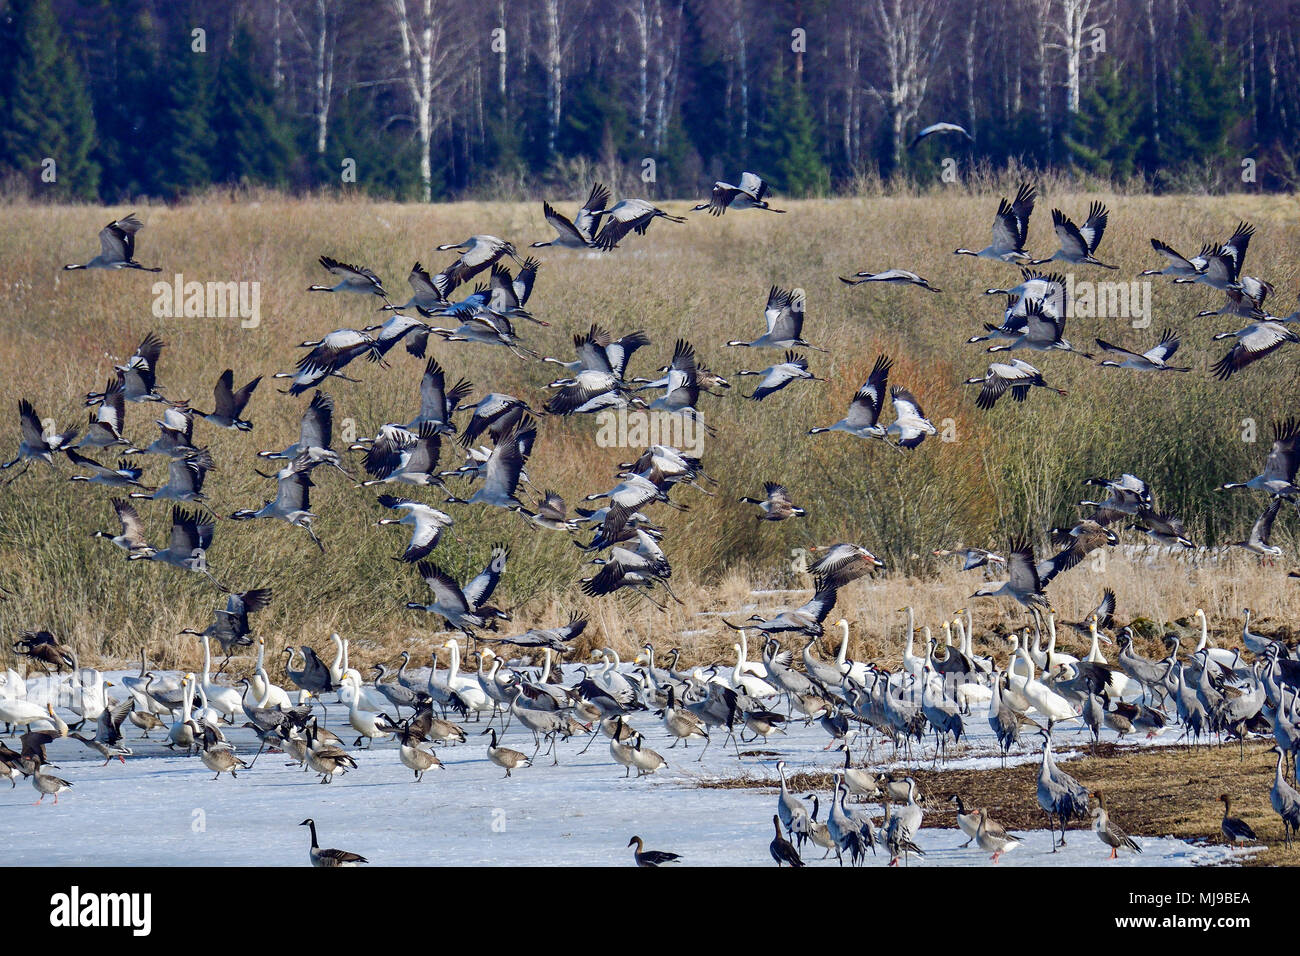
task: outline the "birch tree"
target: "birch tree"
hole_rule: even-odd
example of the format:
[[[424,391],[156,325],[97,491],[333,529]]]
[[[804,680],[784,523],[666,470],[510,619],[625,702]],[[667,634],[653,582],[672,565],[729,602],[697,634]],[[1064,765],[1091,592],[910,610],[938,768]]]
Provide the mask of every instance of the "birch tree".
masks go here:
[[[420,145],[420,175],[424,202],[432,201],[432,175],[431,152],[433,137],[438,125],[447,118],[444,114],[435,114],[435,104],[444,103],[444,97],[458,73],[460,49],[451,35],[456,10],[433,0],[390,0],[390,7],[399,41],[397,62],[399,82],[404,86],[410,101],[413,120]]]

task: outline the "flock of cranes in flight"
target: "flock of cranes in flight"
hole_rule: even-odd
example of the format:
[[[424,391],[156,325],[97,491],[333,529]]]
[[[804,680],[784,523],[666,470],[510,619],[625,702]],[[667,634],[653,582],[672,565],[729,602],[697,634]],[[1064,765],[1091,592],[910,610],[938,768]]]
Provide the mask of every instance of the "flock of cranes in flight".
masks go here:
[[[956,646],[931,641],[921,667],[912,672],[910,619],[905,657],[915,712],[903,718],[905,689],[875,664],[825,667],[810,651],[845,585],[885,566],[866,546],[848,542],[813,548],[813,597],[800,607],[725,625],[740,631],[736,672],[719,681],[654,666],[651,646],[638,685],[630,684],[606,649],[604,670],[567,689],[548,679],[525,680],[501,657],[482,649],[477,677],[459,673],[461,645],[449,640],[450,674],[413,679],[367,684],[346,663],[331,669],[304,645],[300,670],[286,647],[285,672],[302,694],[297,708],[271,682],[249,617],[271,602],[271,587],[233,588],[208,561],[218,523],[204,488],[210,470],[233,471],[234,462],[216,462],[195,423],[249,434],[260,374],[237,386],[234,368],[216,378],[210,413],[166,395],[162,339],[151,331],[102,389],[86,393],[87,427],[52,428],[27,398],[20,399],[18,453],[2,467],[68,460],[71,480],[110,487],[118,531],[97,531],[133,561],[155,561],[205,576],[227,595],[203,632],[204,676],[158,681],[144,670],[127,700],[80,716],[98,721],[97,750],[121,758],[121,723],[171,716],[170,742],[196,748],[218,776],[247,766],[208,715],[247,719],[263,743],[296,755],[326,782],[357,765],[339,738],[312,717],[312,702],[338,691],[361,738],[399,737],[402,762],[420,776],[439,762],[419,742],[465,738],[446,711],[512,714],[543,744],[594,725],[610,737],[614,759],[641,775],[666,765],[624,718],[637,706],[659,710],[672,737],[684,741],[740,719],[759,737],[793,716],[830,722],[834,739],[846,714],[881,731],[899,747],[929,726],[939,747],[959,739],[970,702],[990,702],[990,723],[1007,751],[1004,707],[1017,727],[1029,711],[1046,716],[1039,803],[1063,833],[1070,819],[1091,814],[1098,836],[1113,850],[1138,848],[1051,758],[1051,722],[1081,718],[1101,700],[1093,724],[1154,719],[1152,707],[1127,711],[1112,668],[1060,670],[1051,643],[1039,668],[1083,690],[1071,697],[1035,678],[1026,632],[1007,667],[981,666],[972,649],[973,623]],[[682,417],[711,431],[700,404],[732,385],[705,365],[692,342],[679,338],[657,379],[628,377],[633,355],[652,344],[643,329],[615,335],[597,323],[572,335],[574,359],[542,357],[519,336],[520,323],[550,325],[527,308],[542,263],[501,238],[482,234],[436,247],[459,255],[436,275],[417,262],[408,277],[412,298],[398,306],[373,270],[322,254],[318,261],[334,282],[307,291],[358,295],[382,304],[383,323],[336,330],[304,343],[293,371],[276,372],[291,397],[311,392],[292,446],[256,452],[277,467],[273,499],[227,513],[230,520],[276,519],[300,529],[324,553],[309,500],[316,469],[324,464],[359,486],[384,488],[374,501],[411,535],[397,559],[413,567],[433,596],[404,606],[439,617],[468,638],[529,650],[565,655],[588,621],[575,614],[563,625],[500,636],[512,613],[489,603],[507,570],[509,547],[494,544],[482,573],[463,583],[438,565],[436,550],[456,525],[454,505],[505,508],[536,528],[592,538],[579,544],[599,568],[579,585],[588,597],[630,592],[662,608],[674,595],[664,530],[646,513],[659,506],[680,509],[675,486],[715,484],[700,458],[658,443],[621,465],[616,485],[585,497],[599,509],[574,508],[526,474],[542,420],[632,407]],[[1036,260],[1026,250],[1036,191],[1027,184],[998,205],[989,246],[955,252],[1021,266],[1019,284],[985,291],[1008,299],[1000,319],[968,342],[990,342],[987,352],[1068,352],[1094,359],[1065,339],[1069,284],[1064,275],[1037,268],[1055,263],[1117,269],[1098,257],[1110,213],[1093,201],[1081,226],[1053,208],[1056,253]],[[979,586],[972,598],[1010,597],[1033,613],[1039,631],[1055,617],[1044,589],[1093,551],[1118,544],[1120,531],[1137,530],[1161,544],[1194,547],[1179,516],[1157,506],[1153,488],[1133,474],[1087,480],[1105,491],[1086,518],[1051,533],[1056,550],[1040,561],[1028,539],[1013,537],[1004,553],[972,548],[961,553],[965,569],[1003,566],[1008,579]],[[1151,242],[1169,264],[1143,273],[1220,289],[1227,301],[1211,314],[1243,319],[1245,327],[1214,336],[1236,340],[1212,370],[1222,380],[1294,341],[1300,312],[1281,318],[1264,311],[1274,286],[1242,271],[1254,228],[1242,222],[1228,240],[1185,258],[1160,239]],[[1167,683],[1173,675],[1198,681],[1206,730],[1238,731],[1262,712],[1295,716],[1293,652],[1271,641],[1255,651],[1277,673],[1272,684],[1238,660],[1216,673],[1207,655],[1162,670],[1163,700],[1182,699]],[[320,389],[361,359],[386,368],[398,342],[424,364],[415,416],[350,444],[365,478],[333,442],[335,399]],[[908,386],[890,382],[894,359],[881,353],[841,419],[807,434],[841,432],[915,453],[937,430]],[[763,334],[725,346],[778,352],[772,365],[733,373],[759,381],[744,397],[758,403],[799,382],[821,382],[805,353],[828,351],[806,338],[803,294],[773,285],[765,301]],[[610,204],[610,191],[598,183],[571,220],[546,202],[542,212],[556,235],[531,246],[613,251],[658,220],[686,221],[640,198]],[[544,401],[476,389],[464,376],[450,385],[443,364],[427,354],[430,338],[506,348],[520,358],[562,367]],[[877,831],[868,817],[843,803],[852,785],[847,761],[830,805],[827,849],[858,862],[879,836],[896,859],[913,851],[921,812],[911,780]],[[1241,547],[1267,558],[1282,554],[1269,538],[1283,503],[1297,502],[1300,420],[1277,421],[1272,448],[1260,475],[1222,486],[1263,492],[1269,503]],[[1007,393],[1019,404],[1036,388],[1066,396],[1026,360],[1015,356],[970,379],[978,409],[992,410]],[[7,724],[29,726],[23,752],[0,751],[0,765],[30,777],[43,798],[67,783],[40,772],[51,731],[30,732],[57,715],[0,709]],[[132,214],[103,227],[98,257],[65,269],[160,271],[134,259],[141,220]],[[1187,373],[1192,367],[1172,365],[1182,336],[1170,329],[1142,353],[1096,338],[1103,368]],[[803,803],[790,796],[783,781],[772,858],[793,863],[816,828]],[[746,171],[737,185],[719,182],[693,212],[772,211],[765,181]],[[239,648],[258,646],[258,670],[228,694],[208,671],[209,640],[229,659]],[[967,815],[958,803],[961,829],[996,859],[1019,843],[983,810]],[[763,522],[807,515],[785,483],[767,479],[763,498],[741,497]],[[32,631],[15,649],[59,668],[76,659],[51,633]],[[845,284],[888,283],[941,292],[911,270],[892,268],[840,277]],[[125,437],[127,405],[159,409],[158,436],[146,445]],[[150,545],[151,528],[132,501],[172,501],[166,547]],[[1232,720],[1219,715],[1224,682],[1247,682],[1255,710]],[[494,728],[487,756],[509,775],[533,758],[500,745]],[[1085,633],[1113,627],[1113,595],[1076,628]],[[318,847],[310,818],[315,865],[352,865],[364,858]],[[807,639],[802,673],[779,644],[781,634]],[[763,634],[763,664],[746,667],[745,632]],[[146,455],[166,460],[166,481],[145,483]],[[672,862],[633,837],[639,865]],[[455,442],[464,459],[446,469],[442,445]],[[1130,675],[1129,690],[1152,691],[1158,680]],[[486,271],[488,280],[457,300],[456,289]],[[930,678],[959,672],[961,684],[933,687]],[[1289,832],[1300,818],[1299,803],[1282,813]],[[405,722],[384,712],[404,705],[417,714]],[[415,488],[438,488],[442,501],[416,497]],[[778,695],[791,705],[787,716],[768,709]],[[888,399],[894,420],[881,420]]]

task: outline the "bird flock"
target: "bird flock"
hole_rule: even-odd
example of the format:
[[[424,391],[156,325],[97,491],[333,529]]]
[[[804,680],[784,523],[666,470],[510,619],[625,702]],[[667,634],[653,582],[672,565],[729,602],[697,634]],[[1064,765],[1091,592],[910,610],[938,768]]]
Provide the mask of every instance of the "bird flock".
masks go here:
[[[387,319],[305,340],[291,370],[269,373],[293,399],[304,395],[297,441],[282,450],[247,448],[273,493],[218,515],[204,487],[209,471],[240,468],[234,460],[214,462],[210,429],[254,434],[262,375],[225,370],[214,380],[210,412],[168,394],[164,340],[150,331],[100,390],[85,393],[86,425],[63,428],[21,397],[12,483],[39,462],[71,481],[110,488],[111,497],[87,501],[114,524],[95,533],[132,561],[155,561],[206,579],[215,590],[210,624],[181,632],[198,640],[202,674],[155,674],[144,660],[119,701],[54,633],[34,627],[12,645],[34,667],[72,674],[74,724],[25,699],[23,676],[10,669],[0,690],[0,717],[9,733],[25,728],[19,752],[0,744],[0,773],[30,780],[42,801],[74,786],[46,771],[50,743],[71,736],[110,761],[134,756],[123,732],[128,724],[200,759],[216,779],[252,771],[263,752],[281,753],[325,784],[359,769],[356,751],[388,742],[416,782],[445,766],[429,745],[468,747],[471,734],[503,778],[526,777],[543,753],[558,767],[561,743],[607,738],[611,762],[642,779],[669,766],[652,746],[733,745],[816,724],[845,755],[819,823],[820,796],[791,790],[782,760],[770,852],[777,865],[801,866],[810,841],[841,862],[862,863],[880,850],[891,864],[925,855],[917,840],[925,812],[936,813],[913,779],[867,771],[877,741],[903,755],[933,736],[935,762],[950,760],[977,723],[992,733],[1002,760],[1040,736],[1037,799],[1057,849],[1072,822],[1086,819],[1109,853],[1142,852],[1101,799],[1057,765],[1051,741],[1058,724],[1118,735],[1180,733],[1188,743],[1269,737],[1278,756],[1272,799],[1288,845],[1300,822],[1293,761],[1300,746],[1300,660],[1286,643],[1251,632],[1248,610],[1241,640],[1249,657],[1210,646],[1203,611],[1199,644],[1187,654],[1172,632],[1164,660],[1142,658],[1133,647],[1139,624],[1120,624],[1112,591],[1082,621],[1060,621],[1046,591],[1054,579],[1132,531],[1174,548],[1195,548],[1178,515],[1157,505],[1156,490],[1135,474],[1086,479],[1098,492],[1075,525],[1051,530],[1052,552],[1037,556],[1029,537],[1012,536],[996,549],[937,550],[987,574],[970,599],[1010,599],[1026,609],[1025,627],[980,638],[994,652],[979,654],[972,611],[919,629],[907,608],[900,670],[848,658],[848,620],[834,661],[817,656],[842,588],[885,567],[865,545],[845,541],[811,548],[812,597],[799,607],[720,622],[736,633],[735,663],[658,664],[652,643],[629,663],[608,646],[577,660],[572,645],[591,622],[575,612],[562,625],[524,630],[493,599],[509,571],[510,546],[494,543],[482,551],[482,572],[461,580],[444,567],[448,537],[475,553],[454,531],[466,508],[500,509],[581,549],[596,569],[573,587],[593,599],[622,594],[664,609],[675,595],[664,510],[686,510],[679,487],[717,495],[702,458],[656,443],[621,465],[614,484],[573,508],[526,469],[549,419],[627,408],[676,416],[708,430],[709,407],[732,387],[681,337],[654,379],[630,374],[636,353],[657,348],[642,329],[613,332],[597,323],[572,333],[573,358],[544,356],[528,345],[527,328],[552,324],[528,308],[543,262],[490,234],[436,246],[457,256],[434,275],[417,260],[407,277],[412,297],[398,306],[373,269],[320,254],[328,280],[305,291],[356,296]],[[214,539],[240,533],[232,523],[272,518],[300,530],[311,561],[339,546],[319,536],[310,495],[318,480],[346,481],[375,506],[375,526],[404,526],[396,559],[412,586],[403,609],[443,621],[452,636],[434,649],[429,667],[411,668],[415,647],[366,676],[349,664],[349,641],[336,634],[333,665],[308,644],[279,649],[287,688],[273,684],[255,619],[276,593],[208,563]],[[1026,250],[1037,191],[1027,183],[997,207],[989,246],[954,252],[1020,267],[1020,282],[984,292],[1007,300],[999,318],[966,341],[996,352],[1066,352],[1096,360],[1065,338],[1070,282],[1051,263],[1118,269],[1098,257],[1110,215],[1094,201],[1080,225],[1053,208],[1054,254],[1036,260]],[[1264,311],[1274,286],[1242,271],[1254,227],[1242,222],[1228,239],[1186,259],[1160,238],[1150,243],[1167,265],[1140,273],[1222,290],[1227,302],[1211,313],[1248,323],[1213,338],[1235,340],[1211,370],[1223,380],[1295,341],[1300,311],[1281,318]],[[771,364],[729,373],[756,379],[749,402],[822,382],[802,291],[771,286],[763,306],[762,334],[723,347],[769,351]],[[880,354],[840,420],[806,434],[846,433],[916,455],[937,431],[909,383],[893,381],[894,356]],[[390,368],[398,342],[423,367],[415,416],[336,448],[334,414],[363,364]],[[598,182],[572,219],[543,202],[554,238],[530,246],[608,254],[645,236],[655,221],[687,222],[641,198],[618,201]],[[1258,493],[1267,504],[1241,547],[1268,560],[1283,552],[1269,540],[1282,505],[1299,500],[1300,418],[1275,422],[1272,447],[1259,475],[1221,486]],[[463,375],[450,384],[446,366],[469,372],[475,353],[452,343],[502,347],[522,362],[563,369],[533,397],[486,390]],[[963,384],[979,387],[974,406],[990,413],[1005,395],[1022,404],[1036,388],[1068,398],[1027,360],[1007,356]],[[1181,334],[1169,328],[1144,352],[1096,338],[1100,368],[1177,373]],[[132,213],[103,227],[100,255],[66,270],[160,270],[135,261],[140,219]],[[736,185],[718,181],[692,212],[771,211],[768,183],[746,171]],[[957,828],[996,862],[1024,841],[954,794]],[[758,497],[727,491],[768,523],[803,517],[818,505],[771,477]],[[840,276],[849,286],[883,283],[941,291],[906,268]],[[312,865],[355,866],[367,858],[320,846],[310,817]],[[1224,796],[1223,836],[1234,843],[1256,838]],[[680,859],[631,837],[636,864],[654,867]],[[1056,651],[1058,622],[1091,647],[1083,658]],[[224,672],[239,651],[256,648],[256,667],[235,681]],[[126,409],[152,410],[158,431],[148,444]],[[257,755],[250,756],[228,730],[255,734]],[[504,745],[511,729],[532,753]],[[1098,642],[1120,645],[1114,665]],[[880,804],[881,817],[848,802]],[[140,501],[171,501],[168,513]]]

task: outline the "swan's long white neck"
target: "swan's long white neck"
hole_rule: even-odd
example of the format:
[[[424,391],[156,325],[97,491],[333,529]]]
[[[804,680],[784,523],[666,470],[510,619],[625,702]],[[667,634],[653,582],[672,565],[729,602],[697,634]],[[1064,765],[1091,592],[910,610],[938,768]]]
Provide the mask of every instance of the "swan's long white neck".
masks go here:
[[[849,639],[849,626],[847,620],[843,619],[841,622],[842,632],[842,637],[839,649],[837,655],[837,664],[842,667],[847,662],[847,654]]]

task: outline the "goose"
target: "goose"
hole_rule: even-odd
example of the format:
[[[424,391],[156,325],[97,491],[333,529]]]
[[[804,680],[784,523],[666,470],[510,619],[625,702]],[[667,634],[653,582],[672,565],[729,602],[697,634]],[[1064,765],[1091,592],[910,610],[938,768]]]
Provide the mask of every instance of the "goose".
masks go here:
[[[974,137],[962,126],[948,122],[937,122],[920,130],[908,144],[908,149],[912,150],[924,140],[932,135],[948,133],[959,133],[970,142],[974,143]]]
[[[414,772],[415,782],[420,782],[425,772],[431,769],[446,770],[445,766],[435,753],[423,750],[419,746],[420,737],[415,734],[408,728],[398,730],[400,739],[399,758],[402,764]]]
[[[511,770],[531,766],[531,758],[518,751],[497,745],[497,737],[495,728],[490,727],[482,733],[491,735],[490,742],[487,750],[489,759],[494,763],[505,769],[505,777],[511,777]]]
[[[822,555],[808,565],[808,572],[816,579],[819,575],[836,588],[884,567],[884,563],[866,548],[853,543],[838,543],[827,546],[812,545],[808,550],[812,554]]]
[[[665,728],[673,739],[669,749],[674,748],[680,741],[687,747],[692,737],[702,737],[706,742],[697,760],[702,760],[711,739],[701,719],[689,710],[677,706],[675,690],[670,684],[668,688],[668,700],[662,711],[662,716]]]
[[[314,485],[309,476],[313,466],[305,464],[299,459],[282,469],[276,474],[277,486],[277,496],[259,509],[241,509],[230,514],[231,520],[250,520],[264,518],[282,519],[292,526],[304,529],[322,554],[325,550],[323,544],[313,529],[312,523],[318,517],[310,511],[309,490]]]
[[[1243,482],[1230,482],[1219,486],[1218,490],[1229,490],[1239,488],[1248,488],[1266,492],[1277,497],[1291,497],[1300,494],[1300,487],[1295,484],[1296,469],[1300,462],[1300,418],[1292,417],[1285,420],[1274,422],[1272,427],[1274,438],[1263,473]]]
[[[642,838],[634,835],[628,843],[628,847],[635,846],[634,857],[637,867],[657,867],[669,864],[680,862],[681,858],[680,854],[656,850],[645,850]]]
[[[76,428],[66,432],[46,434],[41,419],[31,402],[22,398],[18,404],[20,424],[20,437],[18,453],[12,460],[0,464],[0,469],[7,469],[23,461],[23,468],[10,481],[14,480],[26,471],[32,460],[42,461],[54,468],[54,454],[70,449],[79,433]]]
[[[1113,860],[1117,859],[1119,849],[1126,849],[1141,854],[1142,850],[1138,843],[1129,836],[1119,827],[1110,820],[1107,810],[1105,809],[1101,792],[1096,792],[1098,805],[1090,811],[1093,822],[1092,827],[1101,841],[1110,848],[1110,855],[1108,859]]]
[[[961,797],[957,794],[951,794],[948,801],[956,805],[956,818],[959,829],[968,836],[966,843],[961,844],[959,848],[965,848],[975,841],[981,820],[981,812],[977,810],[971,813],[967,813]]]
[[[251,422],[240,417],[261,380],[262,376],[258,376],[249,381],[237,391],[233,388],[233,370],[228,368],[222,373],[214,387],[214,410],[210,414],[195,410],[195,415],[221,428],[250,432],[253,426]]]
[[[634,737],[635,742],[631,756],[632,761],[638,772],[638,778],[648,775],[668,766],[667,762],[660,754],[653,750],[644,747],[644,734],[638,733]]]
[[[428,312],[433,312],[449,304],[447,297],[454,287],[445,272],[432,277],[419,261],[415,261],[407,280],[414,294],[407,302],[400,305],[388,303],[381,307],[380,311],[396,311],[406,309],[418,309]]]
[[[30,778],[34,787],[40,796],[33,805],[38,805],[43,802],[44,796],[49,795],[54,795],[54,806],[58,805],[58,794],[65,792],[72,788],[73,784],[67,781],[43,772],[42,766],[37,766],[31,774]]]
[[[856,437],[885,439],[887,429],[877,424],[886,393],[889,372],[892,367],[892,359],[881,353],[876,359],[867,381],[858,391],[850,404],[847,417],[829,426],[814,428],[809,431],[809,435],[835,431],[843,431]]]
[[[1243,820],[1230,816],[1230,798],[1226,793],[1218,795],[1217,800],[1224,804],[1224,813],[1221,823],[1221,830],[1226,840],[1231,844],[1239,845],[1248,840],[1254,841],[1258,839],[1250,825]]]
[[[1031,257],[1023,250],[1027,236],[1029,219],[1032,214],[1037,191],[1031,184],[1025,183],[1020,185],[1014,200],[1010,203],[1004,198],[1000,199],[992,230],[992,243],[983,249],[976,251],[964,248],[957,249],[954,254],[987,258],[1007,262],[1027,262]]]
[[[504,255],[508,255],[518,263],[522,264],[512,243],[491,235],[481,234],[472,236],[458,243],[444,244],[436,247],[437,251],[462,250],[460,257],[444,271],[453,287],[461,284],[494,264]]]
[[[1271,498],[1268,505],[1253,525],[1247,540],[1232,543],[1232,547],[1239,547],[1261,556],[1277,558],[1283,556],[1284,552],[1280,546],[1270,544],[1272,528],[1283,501],[1280,497]]]
[[[805,866],[796,849],[782,836],[780,823],[778,815],[774,814],[772,818],[775,834],[769,845],[769,853],[780,868],[783,862],[789,864],[792,868]]]
[[[784,388],[792,382],[799,379],[814,381],[826,381],[809,372],[807,358],[793,351],[786,351],[783,361],[761,370],[740,370],[736,374],[742,376],[762,376],[762,380],[752,393],[744,397],[757,402]]]
[[[1190,371],[1192,367],[1178,367],[1167,364],[1180,347],[1180,339],[1178,333],[1171,329],[1165,329],[1156,345],[1145,352],[1140,354],[1109,343],[1099,338],[1095,340],[1099,348],[1106,352],[1120,357],[1121,361],[1106,359],[1097,364],[1101,367],[1125,368],[1145,371],[1170,371],[1185,372]]]
[[[692,211],[707,211],[714,216],[723,216],[728,209],[756,209],[769,211],[775,213],[785,213],[786,210],[773,208],[765,198],[769,189],[769,184],[753,172],[742,172],[739,186],[720,181],[713,182],[709,200],[692,207]]]
[[[206,767],[214,772],[214,780],[218,779],[221,773],[228,772],[232,778],[237,778],[237,769],[246,769],[250,765],[236,755],[232,746],[216,737],[210,725],[204,725],[201,735],[197,734],[197,726],[190,728],[200,743],[199,756]]]
[[[310,827],[311,837],[310,860],[313,867],[354,867],[360,864],[370,862],[364,857],[349,851],[331,848],[323,849],[319,847],[314,819],[308,818],[298,825]]]
[[[145,267],[134,259],[135,243],[135,235],[144,225],[134,212],[111,222],[101,229],[98,235],[101,248],[100,254],[83,264],[68,264],[63,266],[63,270],[94,269],[107,269],[111,270],[129,268],[149,272],[162,272],[161,267]]]
[[[1160,513],[1150,508],[1142,508],[1139,512],[1139,519],[1142,523],[1127,526],[1126,530],[1134,530],[1143,532],[1160,544],[1170,547],[1180,547],[1186,549],[1191,549],[1196,547],[1189,537],[1182,519],[1171,512]]]
[[[1147,270],[1139,273],[1140,276],[1159,275],[1168,275],[1176,277],[1194,277],[1202,271],[1214,250],[1212,246],[1207,244],[1203,245],[1199,254],[1191,258],[1184,257],[1170,246],[1159,239],[1151,238],[1150,242],[1153,249],[1168,260],[1168,265],[1159,270]]]
[[[1117,266],[1105,263],[1095,258],[1095,252],[1104,234],[1108,221],[1108,211],[1105,205],[1099,201],[1093,201],[1082,227],[1077,226],[1060,210],[1054,208],[1051,213],[1054,230],[1061,247],[1049,258],[1031,260],[1030,265],[1040,265],[1055,261],[1064,261],[1075,264],[1089,264],[1116,271]]]
[[[1292,846],[1293,835],[1300,832],[1300,793],[1285,780],[1284,769],[1286,753],[1275,745],[1269,751],[1277,755],[1274,783],[1270,790],[1270,801],[1274,811],[1282,818],[1285,844],[1288,849]]]
[[[106,387],[103,400],[99,405],[96,411],[89,413],[87,430],[74,448],[109,448],[121,445],[129,449],[130,443],[121,435],[124,419],[124,395],[121,380],[111,380]]]
[[[308,767],[320,776],[320,784],[330,784],[335,773],[346,774],[351,769],[358,768],[355,759],[338,746],[323,742],[321,732],[314,721],[308,730],[308,745],[305,756]]]
[[[388,293],[383,289],[382,282],[376,274],[368,268],[345,263],[322,254],[318,260],[320,265],[334,277],[340,280],[335,286],[310,285],[307,291],[324,292],[347,292],[368,295],[376,295],[388,302]]]
[[[611,192],[602,183],[596,182],[593,186],[588,198],[572,221],[558,212],[547,202],[543,202],[543,214],[547,222],[557,233],[552,240],[531,243],[531,248],[538,248],[554,246],[566,248],[592,248],[600,220],[605,215]]]
[[[896,284],[909,284],[918,286],[934,293],[939,293],[943,290],[931,286],[928,281],[915,273],[906,270],[894,268],[875,273],[863,271],[855,273],[853,277],[840,276],[840,281],[850,286],[873,282],[880,282]]]
[[[1278,321],[1257,321],[1239,330],[1214,334],[1213,339],[1236,338],[1234,346],[1211,368],[1218,380],[1225,381],[1236,372],[1265,357],[1288,343],[1300,342],[1300,334]]]
[[[988,816],[986,809],[981,808],[978,812],[978,822],[976,832],[976,839],[981,849],[992,852],[991,861],[996,864],[1002,855],[1013,850],[1024,841],[1009,833],[999,824]]]
[[[595,247],[603,251],[608,251],[617,247],[619,242],[630,232],[634,231],[639,235],[645,235],[651,223],[657,218],[663,218],[668,222],[682,223],[686,221],[685,217],[671,215],[643,199],[623,199],[606,212],[606,221],[600,233],[594,240]]]
[[[1179,275],[1174,278],[1174,283],[1203,283],[1222,290],[1239,287],[1238,280],[1250,239],[1255,231],[1254,226],[1240,221],[1231,238],[1216,251],[1209,251],[1208,255],[1203,253],[1198,267],[1191,275]]]
[[[1050,611],[1050,604],[1042,592],[1043,587],[1034,560],[1032,547],[1025,538],[1010,540],[1007,555],[1008,581],[984,585],[970,597],[991,597],[1004,596],[1013,598],[1028,609],[1041,608]]]
[[[207,449],[196,449],[184,456],[172,457],[168,464],[168,481],[155,489],[129,493],[131,498],[154,500],[166,500],[203,502],[207,500],[207,495],[202,491],[207,472],[213,468],[213,460]]]
[[[757,339],[750,342],[731,340],[725,344],[730,347],[775,348],[791,349],[795,347],[809,348],[823,352],[827,350],[804,341],[802,331],[805,319],[805,300],[802,294],[773,285],[770,289],[765,308],[766,332]]]
[[[1014,401],[1022,402],[1028,397],[1031,388],[1037,386],[1064,396],[1069,393],[1065,390],[1048,385],[1039,370],[1032,365],[1020,359],[1014,359],[1009,363],[991,363],[984,376],[964,380],[966,385],[983,385],[976,400],[976,407],[987,410],[992,409],[1009,388]]]

